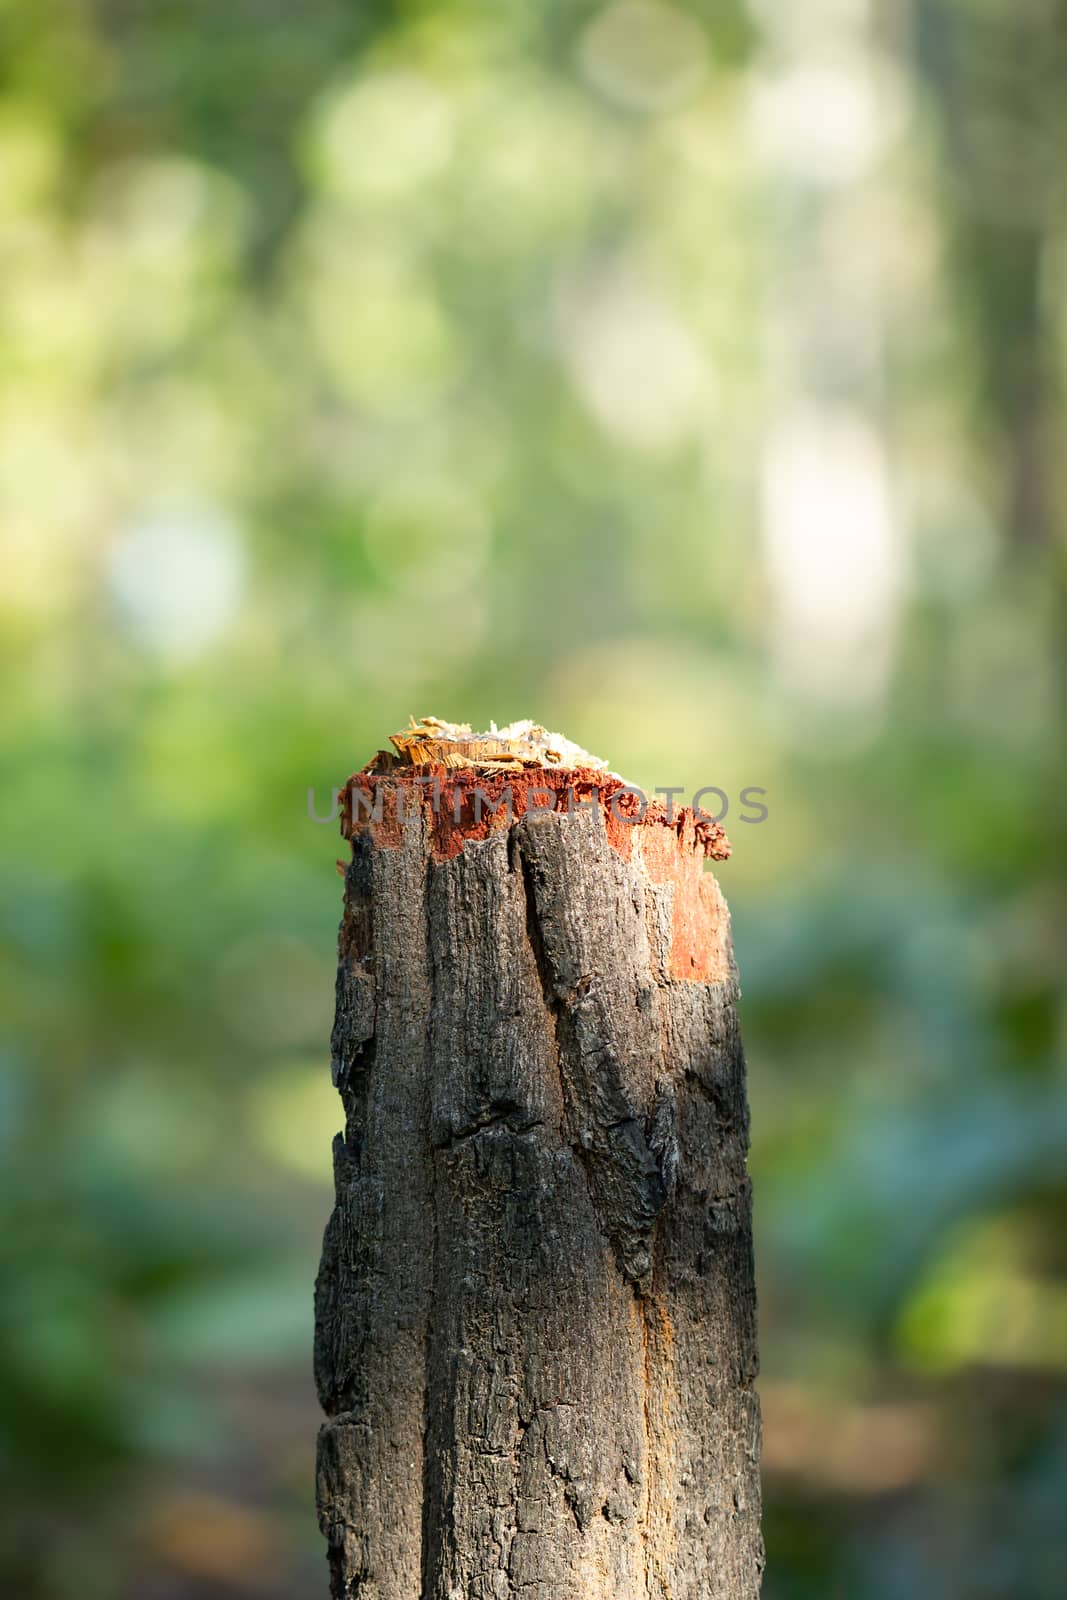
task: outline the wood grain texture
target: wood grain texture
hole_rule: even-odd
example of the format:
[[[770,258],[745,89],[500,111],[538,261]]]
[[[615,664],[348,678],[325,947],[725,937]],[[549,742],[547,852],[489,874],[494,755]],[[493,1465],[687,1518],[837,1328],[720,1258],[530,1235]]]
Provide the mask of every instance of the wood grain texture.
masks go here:
[[[356,822],[340,938],[333,1062],[347,1123],[335,1142],[336,1206],[327,1228],[316,1296],[316,1377],[327,1420],[319,1437],[318,1502],[336,1597],[395,1600],[755,1600],[761,1576],[755,1323],[743,1055],[735,1017],[736,983],[726,910],[690,827],[636,825],[626,853],[612,843],[602,810],[533,811],[435,860],[425,799],[403,827]],[[704,939],[696,978],[679,976],[678,951]]]

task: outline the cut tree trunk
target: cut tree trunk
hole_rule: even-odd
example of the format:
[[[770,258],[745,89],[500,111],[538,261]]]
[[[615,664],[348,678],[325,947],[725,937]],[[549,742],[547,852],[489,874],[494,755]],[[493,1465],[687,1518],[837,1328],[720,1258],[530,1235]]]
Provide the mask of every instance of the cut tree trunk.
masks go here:
[[[638,821],[631,795],[592,770],[539,770],[506,780],[513,812],[479,816],[474,786],[500,801],[505,778],[441,770],[439,800],[411,774],[358,774],[346,788],[344,829],[352,844],[340,942],[333,1066],[347,1121],[335,1144],[336,1206],[327,1228],[316,1296],[316,1376],[327,1419],[319,1437],[318,1502],[336,1596],[403,1600],[755,1600],[760,1583],[757,1368],[744,1065],[735,1012],[737,989],[725,903],[703,858],[728,852],[721,828],[652,804]]]

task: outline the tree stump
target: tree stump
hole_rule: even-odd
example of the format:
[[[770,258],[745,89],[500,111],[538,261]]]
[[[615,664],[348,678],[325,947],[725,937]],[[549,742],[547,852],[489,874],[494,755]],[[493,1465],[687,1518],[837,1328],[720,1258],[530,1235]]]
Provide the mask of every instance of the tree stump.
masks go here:
[[[342,831],[352,840],[340,936],[333,1066],[347,1121],[335,1142],[336,1205],[327,1227],[316,1295],[316,1377],[327,1420],[319,1435],[318,1504],[337,1600],[755,1600],[760,1584],[757,1367],[744,1070],[727,908],[704,859],[729,853],[721,827],[638,797],[592,766],[397,766],[352,778],[343,794]]]

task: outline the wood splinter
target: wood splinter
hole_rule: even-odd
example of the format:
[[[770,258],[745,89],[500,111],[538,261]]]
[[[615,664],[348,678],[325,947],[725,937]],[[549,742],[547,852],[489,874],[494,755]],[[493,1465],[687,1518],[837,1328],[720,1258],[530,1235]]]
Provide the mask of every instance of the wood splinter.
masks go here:
[[[726,906],[705,861],[729,854],[723,829],[688,811],[640,804],[604,763],[529,722],[484,734],[425,717],[347,784],[341,826],[351,845],[340,939],[332,1067],[347,1119],[334,1144],[336,1204],[326,1231],[316,1294],[316,1379],[327,1419],[319,1437],[318,1504],[337,1600],[756,1600],[763,1562],[759,1523],[759,1416],[744,1061],[735,1012],[737,985]]]

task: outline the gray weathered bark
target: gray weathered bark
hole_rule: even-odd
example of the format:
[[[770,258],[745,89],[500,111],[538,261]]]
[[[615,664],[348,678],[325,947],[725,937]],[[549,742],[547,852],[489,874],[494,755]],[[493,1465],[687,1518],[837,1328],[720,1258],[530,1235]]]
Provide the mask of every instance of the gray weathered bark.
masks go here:
[[[316,1375],[327,1420],[320,1434],[318,1500],[336,1596],[403,1600],[755,1600],[760,1580],[757,1371],[743,1056],[735,1016],[736,981],[725,909],[690,826],[642,823],[621,851],[601,811],[531,811],[442,859],[425,803],[405,826],[355,825],[340,942],[333,1066],[347,1118],[335,1145],[337,1204],[327,1228],[316,1299]],[[664,872],[662,837],[683,867]]]

